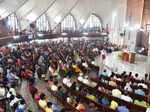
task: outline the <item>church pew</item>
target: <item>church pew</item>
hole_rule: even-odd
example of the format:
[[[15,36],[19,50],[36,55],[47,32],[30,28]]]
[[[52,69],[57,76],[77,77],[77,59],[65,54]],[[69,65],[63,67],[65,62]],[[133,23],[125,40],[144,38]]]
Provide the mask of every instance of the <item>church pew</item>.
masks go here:
[[[146,108],[142,107],[137,105],[123,100],[116,97],[114,97],[111,95],[107,94],[104,92],[99,91],[94,88],[89,86],[90,85],[87,85],[82,82],[78,80],[77,81],[78,83],[84,87],[88,88],[90,92],[91,90],[93,94],[94,93],[96,95],[102,96],[106,96],[108,99],[108,100],[112,101],[113,100],[118,102],[124,105],[127,105],[125,106],[131,110],[131,112],[135,112],[139,111],[142,112],[146,112]]]
[[[117,78],[122,78],[123,76],[119,74],[116,74]],[[137,83],[141,83],[141,80],[136,79],[135,82]],[[149,88],[150,86],[150,82],[145,82],[145,85],[146,83]]]
[[[78,91],[73,90],[64,84],[62,84],[64,87],[65,88],[70,92],[68,93],[72,93],[70,94],[74,95],[88,103],[93,103],[99,108],[107,112],[119,112],[116,110],[114,110],[108,107],[106,107],[106,106],[91,100],[86,97],[81,95]]]
[[[52,95],[61,103],[66,107],[69,109],[71,110],[69,111],[77,112],[81,112],[79,111],[74,107],[65,101],[63,100],[65,99],[63,99],[56,94],[56,92],[54,92],[49,89],[48,90],[51,94]]]
[[[125,80],[123,83],[123,81],[115,80],[115,81],[117,84],[118,85],[122,86],[124,89],[124,87],[126,84]],[[112,78],[105,76],[101,75],[100,77],[101,77],[106,80],[110,80]],[[131,85],[131,87],[133,90],[138,89],[138,86],[135,86]],[[143,90],[147,95],[149,91],[148,90],[148,89],[143,88]]]
[[[126,91],[128,93],[130,97],[132,97],[135,101],[135,99],[139,99],[139,97],[142,97],[143,100],[147,102],[148,100],[149,99],[145,96],[139,95],[132,92],[127,91],[123,89],[116,87],[109,86],[108,84],[100,82],[101,81],[95,80],[92,78],[89,79],[91,80],[98,83],[102,84],[106,89],[112,90],[117,88],[124,94]]]

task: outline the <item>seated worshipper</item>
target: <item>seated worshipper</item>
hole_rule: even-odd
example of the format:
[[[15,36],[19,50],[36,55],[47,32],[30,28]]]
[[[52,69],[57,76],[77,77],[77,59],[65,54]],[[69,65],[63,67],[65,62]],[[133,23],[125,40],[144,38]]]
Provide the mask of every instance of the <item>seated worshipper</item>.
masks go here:
[[[39,102],[40,98],[40,91],[39,93],[38,89],[35,90],[34,99],[37,101],[35,102]]]
[[[26,103],[24,99],[23,99],[19,102],[18,107],[18,109],[23,110],[25,109]]]
[[[64,94],[61,86],[60,87],[59,85],[58,90],[56,93],[59,97],[64,98],[66,98],[64,96],[66,95]]]
[[[131,92],[133,91],[130,85],[132,85],[130,83],[126,83],[126,86],[125,84],[124,90]]]
[[[76,86],[76,82],[73,82],[71,86],[71,89],[76,90],[77,84]]]
[[[53,112],[52,107],[52,103],[51,102],[47,102],[47,105],[45,109],[45,112]]]
[[[23,70],[22,74],[21,72],[23,78],[26,79],[30,79],[28,78],[33,77],[33,72],[28,69],[24,70]]]
[[[55,77],[59,75],[58,74],[57,69],[53,69],[56,67],[53,68],[52,66],[53,65],[49,66],[49,71],[51,74],[51,75]],[[54,64],[53,66],[55,66]]]
[[[109,76],[106,69],[102,72],[103,77],[104,76],[110,77]]]
[[[0,102],[0,112],[4,112],[4,108],[2,102]]]
[[[5,88],[3,84],[0,84],[0,99],[3,99],[5,96],[6,92]]]
[[[80,93],[82,96],[86,96],[87,94],[87,90],[85,89],[81,86],[79,88]]]
[[[85,84],[90,85],[90,83],[88,79],[88,76],[86,76],[84,77],[82,82]]]
[[[118,103],[115,101],[111,101],[110,108],[114,110],[116,110],[118,106]]]
[[[140,87],[134,91],[136,93],[134,94],[138,94],[144,96],[145,96],[145,93],[142,89],[144,88],[142,86],[138,86]]]
[[[35,94],[37,90],[33,84],[30,84],[29,89],[30,94],[31,93],[33,100],[35,95]]]
[[[88,98],[91,100],[96,102],[96,97],[89,91],[86,96]]]
[[[50,78],[48,79],[50,79],[48,83],[48,88],[52,88],[50,87],[54,84],[53,81],[53,77],[51,75]]]
[[[135,79],[132,79],[131,82],[132,87],[133,86],[137,86],[139,84],[137,84]]]
[[[109,82],[109,86],[116,87],[117,87],[117,84],[113,78],[111,78]]]
[[[53,105],[51,106],[53,111],[54,112],[59,112],[59,110],[55,104],[51,104]]]
[[[74,108],[76,104],[76,102],[72,99],[74,98],[67,97],[67,103],[71,104]]]
[[[79,67],[75,64],[73,62],[72,67],[75,71],[77,73],[80,75],[83,75],[83,73],[81,69],[79,69]]]
[[[138,100],[134,100],[134,104],[144,107],[147,107],[147,105],[145,101],[140,97],[139,96]]]
[[[58,84],[58,82],[59,81],[55,80],[53,85],[51,86],[51,90],[57,92],[58,90],[58,86],[57,88]]]
[[[78,99],[77,100],[77,105],[76,109],[80,111],[81,112],[86,112],[86,108],[82,102]]]
[[[72,83],[71,84],[71,80],[69,76],[65,76],[63,80],[63,83],[69,87],[71,87]]]
[[[127,92],[125,92],[125,93],[121,95],[121,99],[125,101],[130,102],[132,103],[133,101],[133,99],[129,96]]]
[[[47,105],[47,101],[44,93],[41,93],[40,95],[40,99],[38,103],[41,108],[44,109],[45,109]]]
[[[135,77],[131,74],[133,73],[131,71],[128,76],[129,79],[133,79]]]
[[[148,87],[144,82],[144,80],[141,80],[141,83],[138,83],[138,86],[141,86],[145,89],[149,88]]]
[[[120,112],[130,112],[128,108],[127,107],[122,105],[123,106],[118,106],[117,110]]]
[[[96,107],[94,103],[90,103],[92,104],[89,104],[89,109],[87,109],[87,112],[97,112],[97,111]]]
[[[10,98],[10,103],[9,104],[12,110],[16,110],[15,109],[14,107],[16,106],[14,105],[18,103],[20,99],[19,99],[13,95],[11,95]]]
[[[15,96],[16,96],[16,94],[15,85],[13,83],[9,89],[9,92],[13,93],[11,94]]]
[[[98,73],[94,75],[93,78],[93,79],[98,81],[100,77],[99,77]]]
[[[11,72],[9,71],[11,70],[7,70],[7,76],[6,76],[8,80],[9,83],[15,83],[18,78]]]
[[[120,90],[118,89],[113,89],[112,92],[112,96],[119,98],[121,98],[121,94],[122,94]]]
[[[137,80],[141,80],[139,77],[139,75],[140,74],[136,73],[134,79]]]
[[[108,97],[104,97],[101,101],[100,103],[108,107],[109,107],[110,103],[107,98]]]

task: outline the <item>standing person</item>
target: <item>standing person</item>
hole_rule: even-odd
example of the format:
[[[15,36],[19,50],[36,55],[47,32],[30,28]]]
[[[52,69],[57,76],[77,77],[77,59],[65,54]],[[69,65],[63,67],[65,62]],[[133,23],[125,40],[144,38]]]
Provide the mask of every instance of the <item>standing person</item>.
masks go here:
[[[106,55],[104,49],[103,51],[102,49],[101,54],[99,58],[99,74],[101,74],[104,68],[105,64]]]

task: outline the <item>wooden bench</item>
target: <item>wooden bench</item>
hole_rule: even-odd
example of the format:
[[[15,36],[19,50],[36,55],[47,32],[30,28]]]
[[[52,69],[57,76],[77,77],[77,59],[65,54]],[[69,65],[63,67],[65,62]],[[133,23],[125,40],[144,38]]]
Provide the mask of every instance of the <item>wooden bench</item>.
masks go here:
[[[135,101],[135,99],[139,99],[140,96],[144,101],[146,101],[147,103],[148,99],[146,96],[139,95],[132,92],[127,91],[123,89],[117,87],[113,87],[105,83],[103,83],[97,80],[95,80],[92,78],[90,78],[91,80],[97,83],[99,83],[107,89],[111,90],[115,89],[119,89],[124,95],[125,92],[129,94],[128,95],[134,99]]]
[[[98,108],[107,112],[119,112],[116,110],[114,110],[108,107],[106,107],[106,106],[101,104],[89,99],[89,98],[86,97],[81,95],[79,92],[74,90],[70,88],[64,84],[62,84],[68,91],[69,92],[73,95],[74,95],[78,97],[88,103],[94,103]]]
[[[126,84],[127,83],[122,81],[116,80],[115,81],[116,83],[124,88],[124,87]],[[112,78],[105,76],[101,75],[100,77],[101,77],[106,80],[110,80]],[[131,87],[133,90],[138,89],[138,86],[135,86],[131,85]],[[142,90],[143,90],[147,95],[149,91],[148,90],[148,89],[143,88]]]
[[[90,91],[91,91],[96,95],[102,96],[106,96],[108,99],[108,100],[112,101],[113,100],[119,102],[119,104],[122,103],[120,104],[127,105],[125,106],[131,110],[131,112],[135,112],[139,111],[142,112],[146,112],[146,108],[142,107],[137,105],[123,100],[116,97],[114,97],[111,95],[104,93],[106,92],[101,92],[94,88],[89,86],[78,80],[77,81],[78,83],[84,87],[85,87]]]

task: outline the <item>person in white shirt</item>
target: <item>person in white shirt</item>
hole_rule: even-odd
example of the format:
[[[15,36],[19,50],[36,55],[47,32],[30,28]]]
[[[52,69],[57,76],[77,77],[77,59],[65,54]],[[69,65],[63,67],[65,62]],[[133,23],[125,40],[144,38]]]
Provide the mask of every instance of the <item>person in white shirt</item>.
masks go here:
[[[83,78],[83,83],[89,85],[90,83],[88,79],[88,76],[85,76],[84,80]]]
[[[113,89],[112,92],[112,96],[119,98],[121,98],[121,94],[122,94],[120,90],[118,89]]]
[[[69,80],[69,76],[65,76],[63,80],[63,83],[69,87],[71,87],[72,84],[70,78]]]
[[[0,99],[4,98],[4,97],[6,93],[6,91],[3,85],[4,84],[0,84]]]
[[[141,83],[138,83],[138,86],[141,86],[145,89],[149,88],[148,87],[144,82],[144,80],[142,80]]]
[[[130,83],[126,83],[126,87],[125,85],[124,90],[132,92],[133,91],[130,85]]]
[[[58,91],[58,86],[57,88],[58,82],[59,81],[54,81],[54,84],[51,86],[51,90],[54,91]]]
[[[80,77],[79,75],[78,80],[82,82],[83,81],[83,77],[81,75]]]
[[[125,94],[121,95],[121,99],[125,101],[130,102],[131,102],[132,104],[133,100],[130,96],[129,97],[127,93],[123,93]]]

